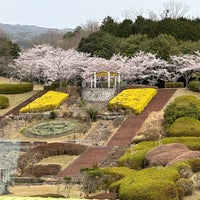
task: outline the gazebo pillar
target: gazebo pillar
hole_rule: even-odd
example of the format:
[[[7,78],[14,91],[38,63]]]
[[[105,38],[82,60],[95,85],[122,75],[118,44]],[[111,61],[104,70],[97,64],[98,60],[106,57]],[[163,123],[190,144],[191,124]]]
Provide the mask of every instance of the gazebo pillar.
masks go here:
[[[91,76],[91,88],[93,88],[93,76]]]
[[[118,74],[118,86],[120,86],[120,83],[121,79],[120,81],[121,77],[119,72]]]
[[[96,88],[96,80],[97,82],[96,77],[96,72],[94,72],[94,88]]]
[[[108,71],[108,88],[110,88],[110,83],[111,79],[110,75],[110,71]]]

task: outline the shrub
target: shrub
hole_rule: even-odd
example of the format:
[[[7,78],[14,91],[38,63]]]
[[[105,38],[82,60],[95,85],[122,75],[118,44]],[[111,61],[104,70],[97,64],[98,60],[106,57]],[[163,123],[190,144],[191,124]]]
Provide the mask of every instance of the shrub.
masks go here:
[[[143,170],[141,170],[135,173],[131,176],[125,178],[120,182],[119,195],[119,199],[122,200],[132,199],[145,200],[173,200],[178,199],[178,191],[175,182],[179,180],[179,175],[176,169],[171,168],[167,167],[153,167],[151,168],[147,168]]]
[[[143,168],[144,163],[144,159],[147,152],[153,148],[157,146],[158,146],[158,142],[152,141],[148,141],[150,142],[145,141],[138,144],[134,145],[131,147],[126,149],[126,150],[123,156],[119,158],[119,160],[118,161],[120,166],[123,166],[128,167],[132,169],[139,170]]]
[[[0,94],[17,94],[22,93],[29,92],[33,90],[33,86],[35,86],[31,83],[25,83],[21,84],[0,84]]]
[[[40,161],[45,158],[52,156],[63,155],[78,155],[82,153],[86,150],[87,146],[83,145],[74,144],[68,143],[50,143],[48,144],[37,146],[31,149],[25,153],[20,156],[18,160],[18,166],[21,171],[22,175],[24,173],[24,169],[28,167],[32,164],[34,164]]]
[[[168,135],[169,137],[173,137],[192,136],[196,137],[200,136],[200,121],[197,119],[190,117],[183,117],[176,119],[174,123],[172,124],[168,130]]]
[[[200,92],[200,81],[190,81],[188,85],[188,89],[195,92]]]
[[[162,139],[161,142],[163,144],[177,143],[181,143],[187,146],[189,148],[187,149],[194,150],[200,150],[200,137],[169,137]]]
[[[196,173],[196,172],[200,172],[200,158],[191,158],[193,159],[189,159],[185,161],[187,163],[191,166],[192,170],[192,171]]]
[[[156,112],[154,111],[150,113],[148,117],[142,125],[142,126],[137,133],[137,135],[133,138],[133,142],[137,142],[137,140],[141,141],[142,139],[147,141],[157,140],[161,139],[161,138],[164,134],[163,122],[164,122],[163,116],[161,112]]]
[[[136,89],[128,89],[124,90],[112,99],[109,101],[108,106],[109,109],[118,109],[116,110],[122,109],[126,109],[131,110],[134,114],[138,114],[144,110],[144,109],[155,95],[156,95],[157,91],[156,89],[152,88],[138,88]]]
[[[165,122],[169,125],[170,125],[177,119],[181,117],[186,117],[184,116],[192,117],[198,119],[200,119],[200,109],[197,105],[197,104],[189,102],[191,103],[189,103],[177,104],[173,102],[168,105],[167,106],[164,111],[164,116]]]
[[[87,108],[86,111],[86,112],[89,116],[91,120],[92,121],[96,121],[97,119],[98,113],[98,109],[94,107],[89,107],[91,108]]]
[[[184,88],[184,83],[182,82],[165,82],[165,88]]]
[[[176,162],[171,166],[174,167],[175,167],[179,173],[181,178],[190,178],[192,175],[192,170],[191,166],[187,163],[186,163],[183,161],[178,161],[180,162]]]
[[[57,164],[50,164],[46,165],[35,165],[31,166],[25,170],[25,175],[31,176],[32,175],[36,177],[36,178],[40,178],[41,176],[52,175],[57,175],[61,170],[61,166]]]
[[[8,97],[4,96],[0,96],[0,109],[3,109],[9,106],[9,101]]]
[[[174,103],[181,105],[182,104],[189,103],[193,103],[197,105],[197,107],[200,107],[200,99],[197,98],[197,97],[190,95],[182,95],[178,97],[177,96],[174,100]]]
[[[180,187],[183,191],[184,196],[192,195],[193,189],[193,181],[189,179],[181,178],[182,179],[178,180],[176,184],[179,189]]]

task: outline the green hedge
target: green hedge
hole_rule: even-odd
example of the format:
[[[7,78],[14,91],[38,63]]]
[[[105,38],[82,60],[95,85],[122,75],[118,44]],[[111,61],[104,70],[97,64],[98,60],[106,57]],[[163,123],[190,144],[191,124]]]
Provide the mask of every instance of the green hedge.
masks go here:
[[[200,92],[200,81],[190,81],[188,85],[188,89],[195,92]]]
[[[187,149],[194,150],[198,150],[199,152],[200,148],[200,137],[167,137],[169,138],[165,138],[161,140],[161,144],[167,144],[176,143],[180,143],[185,145],[189,148]]]
[[[118,162],[120,166],[123,166],[128,167],[132,169],[138,170],[143,169],[144,161],[145,156],[148,151],[155,147],[159,145],[158,142],[154,141],[146,141],[139,143],[135,145],[134,145],[126,150],[123,156],[119,158]]]
[[[25,83],[21,84],[0,84],[0,94],[17,94],[22,93],[29,92],[33,90],[33,86],[35,86],[31,83]]]
[[[165,82],[165,88],[184,88],[184,83],[182,82]]]
[[[143,170],[138,171],[137,173],[133,173],[133,175],[125,178],[120,182],[119,193],[119,199],[122,200],[132,199],[143,200],[178,200],[179,195],[178,193],[178,189],[176,185],[176,180],[177,182],[180,178],[178,171],[174,168],[166,167],[153,167],[151,168],[147,168]]]
[[[4,96],[1,96],[0,94],[0,109],[3,109],[9,106],[9,101],[8,97]]]
[[[167,132],[168,136],[171,137],[175,137],[190,136],[199,137],[200,135],[200,121],[197,119],[190,117],[183,117],[176,119],[174,123],[170,126]]]

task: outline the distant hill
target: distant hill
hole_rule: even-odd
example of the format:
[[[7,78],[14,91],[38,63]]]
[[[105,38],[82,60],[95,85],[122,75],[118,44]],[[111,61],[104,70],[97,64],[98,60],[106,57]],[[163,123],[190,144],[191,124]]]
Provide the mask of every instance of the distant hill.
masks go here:
[[[69,28],[65,29],[60,29],[48,28],[40,27],[32,25],[23,25],[15,24],[17,25],[6,24],[0,23],[0,29],[6,33],[12,41],[17,42],[15,43],[20,43],[25,41],[29,41],[33,38],[42,34],[44,34],[49,31],[56,31],[65,33],[66,32],[74,30]]]

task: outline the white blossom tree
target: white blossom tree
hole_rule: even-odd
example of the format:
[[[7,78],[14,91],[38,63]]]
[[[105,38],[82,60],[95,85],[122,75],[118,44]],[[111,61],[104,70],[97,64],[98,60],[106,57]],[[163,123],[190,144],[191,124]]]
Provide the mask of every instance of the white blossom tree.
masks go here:
[[[179,77],[183,76],[185,80],[186,84],[186,87],[188,87],[188,85],[190,78],[194,75],[192,74],[200,70],[200,55],[197,51],[196,54],[197,55],[190,55],[188,54],[176,56],[171,56],[172,63],[173,67],[173,73],[179,75]]]

